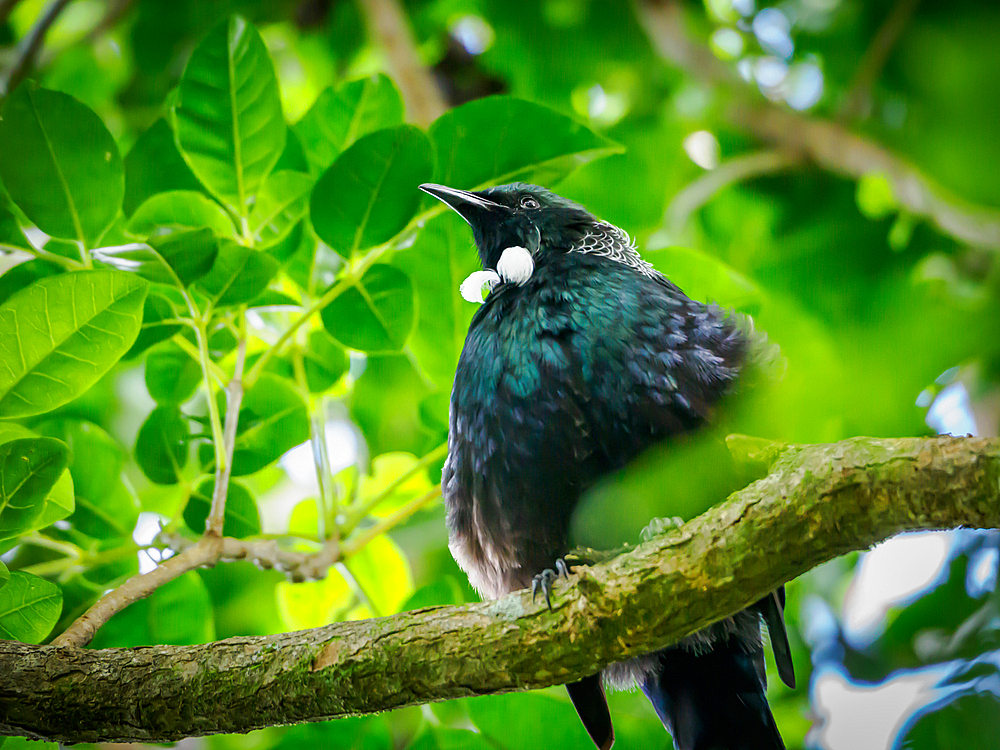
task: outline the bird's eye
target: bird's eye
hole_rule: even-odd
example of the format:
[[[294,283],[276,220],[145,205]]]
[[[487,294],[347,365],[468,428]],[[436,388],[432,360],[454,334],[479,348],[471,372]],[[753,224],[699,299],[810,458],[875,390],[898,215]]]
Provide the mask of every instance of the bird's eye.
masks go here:
[[[524,208],[532,209],[540,207],[538,201],[533,197],[529,195],[521,198],[520,203],[520,207]]]

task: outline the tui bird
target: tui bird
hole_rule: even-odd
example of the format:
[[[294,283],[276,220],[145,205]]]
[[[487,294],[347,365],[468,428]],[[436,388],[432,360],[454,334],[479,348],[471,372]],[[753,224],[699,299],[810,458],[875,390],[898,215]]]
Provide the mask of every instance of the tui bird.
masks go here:
[[[556,570],[565,574],[571,516],[583,493],[600,478],[626,465],[646,448],[702,426],[762,348],[747,320],[691,299],[640,257],[626,232],[597,218],[580,206],[538,186],[516,183],[473,192],[427,183],[419,187],[457,212],[471,227],[483,268],[464,282],[461,295],[482,305],[474,315],[458,365],[451,398],[448,449],[442,480],[452,554],[481,595],[493,598],[530,586],[548,591]],[[599,749],[610,748],[615,738],[603,687],[642,688],[679,750],[774,750],[784,746],[764,695],[765,677],[760,618],[766,621],[782,680],[795,684],[783,619],[784,591],[780,588],[752,606],[661,651],[618,664],[566,687],[585,727]]]

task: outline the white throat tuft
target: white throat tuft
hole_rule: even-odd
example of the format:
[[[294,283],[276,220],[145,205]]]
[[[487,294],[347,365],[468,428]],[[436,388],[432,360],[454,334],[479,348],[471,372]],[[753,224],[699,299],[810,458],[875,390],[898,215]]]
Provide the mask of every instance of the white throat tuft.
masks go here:
[[[483,288],[487,287],[487,294],[501,280],[496,272],[491,270],[474,271],[464,280],[460,286],[460,291],[461,295],[466,301],[478,304],[483,304]]]
[[[530,279],[534,270],[534,263],[531,255],[527,249],[519,246],[513,246],[504,250],[497,264],[497,272],[503,281],[522,285]]]

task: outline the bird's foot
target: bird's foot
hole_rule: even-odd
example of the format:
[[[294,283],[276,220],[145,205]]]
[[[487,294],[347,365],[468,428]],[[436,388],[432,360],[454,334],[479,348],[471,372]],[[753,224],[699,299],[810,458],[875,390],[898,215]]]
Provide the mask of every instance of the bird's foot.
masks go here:
[[[569,566],[564,558],[557,558],[554,564],[555,569],[548,568],[533,577],[531,589],[532,591],[532,601],[535,601],[538,591],[541,590],[545,597],[545,600],[549,610],[552,610],[551,595],[552,587],[552,583],[559,578],[568,578],[569,574]]]
[[[682,528],[685,522],[681,517],[675,516],[676,517],[658,518],[654,518],[650,522],[640,533],[640,537],[643,542],[647,542],[654,537],[672,530]]]

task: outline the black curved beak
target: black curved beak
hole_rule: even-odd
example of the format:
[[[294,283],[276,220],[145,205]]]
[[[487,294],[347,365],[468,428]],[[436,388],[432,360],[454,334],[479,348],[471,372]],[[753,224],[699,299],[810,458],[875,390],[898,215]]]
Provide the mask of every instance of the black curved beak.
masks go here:
[[[420,185],[419,189],[441,201],[461,216],[471,226],[476,219],[480,221],[485,214],[504,207],[484,197],[477,193],[436,184],[426,183]]]

